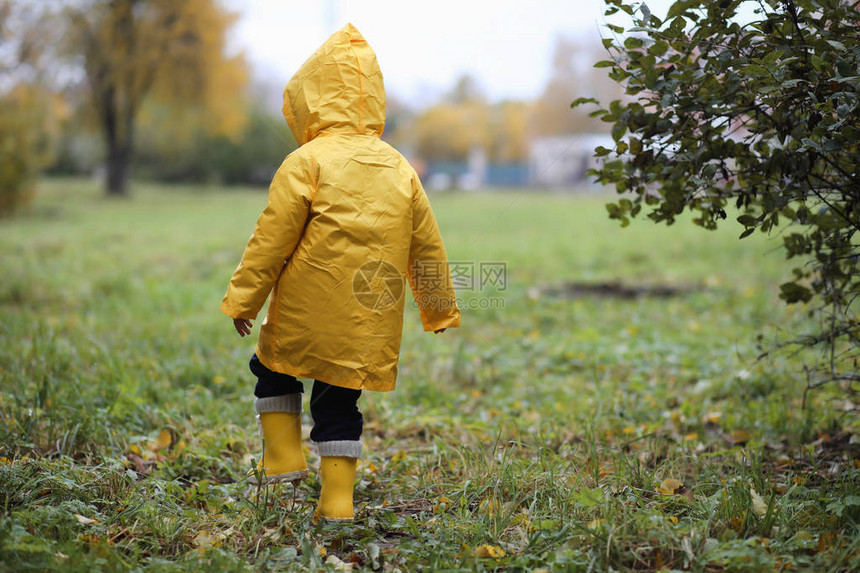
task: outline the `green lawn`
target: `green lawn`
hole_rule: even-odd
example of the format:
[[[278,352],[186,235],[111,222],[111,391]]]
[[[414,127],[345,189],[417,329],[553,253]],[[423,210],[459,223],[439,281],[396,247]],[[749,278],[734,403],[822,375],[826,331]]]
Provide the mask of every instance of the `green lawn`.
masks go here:
[[[641,220],[623,230],[605,215],[605,197],[524,192],[440,194],[430,196],[452,261],[506,264],[506,286],[461,291],[464,327],[436,336],[424,332],[408,300],[398,387],[392,394],[364,393],[365,431],[355,525],[314,527],[309,520],[320,487],[315,471],[295,493],[291,486],[256,490],[244,478],[261,449],[253,411],[253,379],[246,366],[255,340],[239,338],[217,306],[266,197],[261,191],[136,185],[131,200],[105,200],[91,181],[47,180],[31,210],[0,225],[0,570],[333,570],[351,565],[354,570],[536,570],[847,571],[860,569],[859,424],[844,393],[825,390],[810,394],[812,406],[802,410],[804,357],[783,353],[757,362],[763,347],[812,328],[803,306],[786,307],[775,295],[790,271],[775,236],[736,240],[742,229],[730,220],[720,232],[706,232],[684,221],[666,229]],[[678,289],[669,297],[566,296],[565,285],[573,282]],[[318,458],[308,440],[311,470]]]

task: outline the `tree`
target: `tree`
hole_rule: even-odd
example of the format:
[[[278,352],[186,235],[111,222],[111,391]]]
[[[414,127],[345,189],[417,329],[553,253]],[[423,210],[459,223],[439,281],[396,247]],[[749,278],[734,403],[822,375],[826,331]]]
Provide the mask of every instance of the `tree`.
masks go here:
[[[591,65],[599,52],[600,47],[587,45],[562,37],[556,39],[552,60],[552,73],[541,95],[534,104],[530,119],[530,131],[536,135],[546,136],[588,132],[603,132],[607,130],[606,124],[589,117],[586,113],[576,110],[572,113],[569,108],[570,101],[580,97],[593,97],[599,99],[619,97],[622,91],[617,84],[608,79],[601,71],[592,69]]]
[[[607,0],[607,16],[622,11],[631,16],[634,25],[625,38],[623,26],[608,26],[616,35],[603,41],[612,58],[595,64],[609,70],[609,77],[626,85],[627,101],[616,100],[592,114],[611,124],[615,149],[597,148],[596,153],[605,163],[593,172],[598,182],[613,184],[625,197],[607,206],[610,216],[624,224],[647,208],[650,219],[671,225],[684,210],[694,213],[695,224],[714,230],[731,205],[738,209],[742,239],[757,231],[771,234],[780,224],[785,255],[799,262],[793,277],[779,287],[785,302],[814,301],[812,314],[820,318],[818,331],[798,336],[791,342],[823,351],[809,369],[809,388],[838,379],[851,392],[860,378],[856,364],[860,354],[860,329],[855,302],[860,292],[860,137],[860,13],[856,2],[841,0],[765,0],[675,1],[663,20],[650,12],[645,4]],[[737,13],[754,7],[752,21],[742,22]],[[581,98],[574,105],[595,101]]]
[[[422,158],[435,161],[465,161],[472,149],[476,147],[487,148],[489,144],[489,109],[484,97],[473,78],[467,75],[459,78],[451,91],[442,102],[424,111],[415,121],[416,149]]]
[[[204,114],[207,126],[217,130],[223,126],[226,133],[239,133],[244,121],[240,102],[247,69],[242,55],[228,56],[225,52],[226,34],[235,17],[221,8],[216,0],[85,0],[69,3],[66,8],[70,52],[82,58],[93,109],[106,147],[106,188],[108,194],[123,195],[127,192],[128,170],[134,147],[135,124],[146,98],[183,105],[182,114]]]
[[[225,184],[268,184],[284,157],[297,147],[295,140],[278,109],[264,109],[260,103],[246,106],[247,123],[237,138],[208,132],[192,121],[186,136],[181,137],[166,125],[169,121],[170,114],[165,112],[164,116],[149,107],[142,112],[134,167],[147,178],[168,181],[215,182]],[[165,137],[165,133],[174,134],[174,137]],[[174,125],[185,125],[184,121]]]
[[[490,146],[488,155],[491,160],[499,163],[522,162],[527,161],[529,156],[528,141],[528,119],[529,105],[520,101],[503,101],[493,106],[491,110],[490,136],[489,134]]]
[[[0,0],[0,215],[10,214],[28,202],[33,196],[39,171],[52,157],[51,133],[56,131],[62,108],[60,100],[46,87],[44,63],[46,47],[52,39],[52,30],[40,7],[7,0]]]

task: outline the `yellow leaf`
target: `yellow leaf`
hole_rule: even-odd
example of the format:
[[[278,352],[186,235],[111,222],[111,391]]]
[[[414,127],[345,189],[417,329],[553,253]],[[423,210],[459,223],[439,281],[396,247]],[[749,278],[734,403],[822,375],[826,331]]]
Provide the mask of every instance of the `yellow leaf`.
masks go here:
[[[656,489],[658,493],[669,495],[673,495],[675,494],[684,488],[684,484],[678,480],[671,478],[667,478],[661,482],[661,483]]]
[[[81,541],[82,541],[88,545],[96,545],[102,541],[100,537],[94,534],[84,534],[80,536]]]
[[[673,524],[677,524],[678,522],[678,518],[675,516],[670,516],[669,519]]]
[[[139,456],[141,456],[141,451],[140,447],[136,444],[132,444],[129,448],[130,452],[131,452]]]
[[[722,412],[710,412],[705,415],[704,419],[706,423],[711,424],[718,424],[722,417]]]
[[[589,529],[596,529],[601,527],[605,524],[605,520],[603,519],[594,519],[588,523],[586,527]]]
[[[192,540],[192,544],[199,550],[202,552],[209,548],[216,548],[220,546],[224,538],[224,535],[220,533],[213,533],[203,530],[197,533]]]
[[[484,557],[497,559],[501,558],[505,556],[505,551],[501,548],[497,546],[489,545],[480,545],[475,548],[474,555],[478,557]]]
[[[491,499],[485,499],[480,503],[478,508],[479,512],[483,512],[491,516],[495,515],[497,504]]]
[[[166,429],[162,429],[155,441],[154,449],[163,449],[169,447],[172,442],[172,434]]]
[[[685,435],[684,438],[685,441],[694,441],[698,439],[698,433],[694,432]]]
[[[321,557],[325,557],[327,553],[327,551],[324,546],[318,545],[317,544],[316,548]]]
[[[744,430],[734,430],[731,434],[732,443],[736,445],[740,445],[744,444],[748,442],[750,438],[750,434]]]
[[[442,495],[439,499],[436,505],[434,506],[433,511],[435,513],[443,512],[450,508],[453,504],[452,500]]]
[[[836,538],[836,534],[832,532],[825,532],[819,537],[817,545],[817,551],[821,552],[826,550],[835,545]]]
[[[90,524],[96,524],[100,522],[98,521],[78,514],[74,514],[75,517],[79,523],[87,525]]]
[[[398,451],[394,453],[391,459],[392,462],[396,463],[401,461],[405,459],[407,455],[405,451],[401,450],[398,450]]]

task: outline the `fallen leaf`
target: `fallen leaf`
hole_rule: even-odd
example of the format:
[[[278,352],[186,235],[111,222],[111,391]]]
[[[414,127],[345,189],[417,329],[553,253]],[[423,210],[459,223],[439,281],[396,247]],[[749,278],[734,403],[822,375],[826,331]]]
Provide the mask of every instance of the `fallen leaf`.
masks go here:
[[[100,523],[98,520],[92,519],[79,514],[74,514],[75,517],[79,523],[87,525],[90,524],[95,524]]]
[[[172,442],[172,436],[170,432],[166,429],[162,429],[155,441],[154,445],[154,449],[162,449],[166,448],[170,446]]]
[[[678,480],[672,478],[668,478],[663,480],[656,490],[659,493],[667,495],[673,495],[680,492],[684,488],[684,484]]]
[[[451,508],[453,504],[452,500],[444,496],[441,496],[433,509],[433,513],[437,513],[446,511]]]
[[[201,552],[202,552],[209,548],[216,548],[220,546],[225,536],[220,533],[213,533],[203,530],[197,533],[192,540],[192,544]]]
[[[375,543],[368,543],[367,548],[368,554],[369,560],[370,558],[371,569],[378,570],[382,568],[382,560],[380,554],[380,547]]]
[[[764,516],[767,512],[767,503],[763,499],[754,489],[750,488],[750,492],[752,500],[752,508],[754,513],[759,516]]]
[[[734,445],[743,445],[747,443],[750,439],[750,435],[747,431],[743,430],[735,430],[731,432],[731,440]]]
[[[722,417],[722,412],[710,412],[704,415],[704,421],[709,424],[718,424]]]
[[[126,457],[134,464],[135,469],[139,474],[148,475],[154,462],[147,462],[143,460],[140,456],[133,453],[129,453]]]
[[[490,545],[478,545],[474,551],[474,555],[478,557],[482,557],[498,559],[505,556],[505,551],[501,547]]]
[[[352,571],[352,563],[347,563],[342,560],[335,555],[332,554],[327,557],[325,564],[332,567],[337,571]]]
[[[490,516],[495,515],[497,504],[491,499],[484,499],[479,505],[478,511],[486,514]]]
[[[586,527],[589,529],[597,529],[601,527],[605,524],[605,520],[603,519],[594,519],[588,523]]]
[[[836,538],[836,534],[832,532],[825,532],[819,537],[817,545],[817,551],[820,552],[824,551],[834,546]]]

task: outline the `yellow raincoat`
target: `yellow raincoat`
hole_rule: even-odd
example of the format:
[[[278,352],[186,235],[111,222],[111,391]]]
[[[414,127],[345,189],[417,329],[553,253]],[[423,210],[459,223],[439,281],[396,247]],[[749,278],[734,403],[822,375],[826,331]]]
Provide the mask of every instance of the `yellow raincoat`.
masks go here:
[[[220,307],[223,312],[233,318],[254,319],[270,295],[270,303],[256,349],[260,361],[271,370],[349,388],[388,391],[394,389],[401,341],[405,293],[404,276],[408,278],[426,332],[461,325],[444,246],[432,210],[416,173],[403,156],[379,138],[384,129],[385,103],[383,80],[374,52],[355,27],[349,24],[329,38],[301,67],[285,87],[283,113],[300,147],[285,159],[270,185],[268,199]]]

